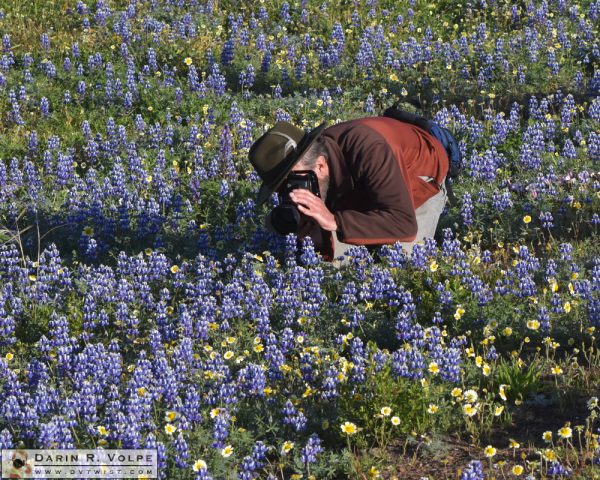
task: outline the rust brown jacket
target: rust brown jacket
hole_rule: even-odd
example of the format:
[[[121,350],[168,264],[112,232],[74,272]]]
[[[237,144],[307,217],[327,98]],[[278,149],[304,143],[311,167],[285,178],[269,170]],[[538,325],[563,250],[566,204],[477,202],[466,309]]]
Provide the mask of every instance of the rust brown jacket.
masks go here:
[[[329,155],[329,166],[330,184],[325,204],[336,218],[338,239],[342,242],[357,245],[373,245],[392,244],[397,241],[409,242],[415,239],[417,230],[415,210],[432,196],[438,193],[449,168],[447,153],[439,141],[427,132],[415,126],[385,117],[370,117],[343,122],[329,127],[322,133]],[[330,261],[333,257],[333,242],[331,233],[321,230],[313,239],[318,250]],[[426,183],[420,176],[432,177],[434,181]]]

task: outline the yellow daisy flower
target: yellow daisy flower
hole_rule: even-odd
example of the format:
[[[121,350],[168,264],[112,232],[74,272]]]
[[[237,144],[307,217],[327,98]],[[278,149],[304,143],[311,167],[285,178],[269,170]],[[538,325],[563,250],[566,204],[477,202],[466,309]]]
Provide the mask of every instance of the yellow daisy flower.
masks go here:
[[[571,438],[572,436],[572,430],[569,426],[565,426],[558,431],[558,434],[561,438],[566,439]]]
[[[165,414],[165,419],[170,422],[171,422],[177,418],[177,412],[175,411],[167,411]]]
[[[555,461],[557,458],[557,456],[555,452],[551,449],[546,449],[545,451],[544,449],[543,455],[544,459],[549,462]]]
[[[478,399],[478,395],[476,391],[472,389],[469,389],[464,392],[464,396],[467,403],[475,403]]]
[[[538,320],[534,319],[527,321],[527,328],[531,329],[532,330],[538,330],[540,326],[540,322]]]
[[[491,458],[495,456],[497,452],[496,448],[490,445],[487,445],[484,450],[484,454],[487,458]]]
[[[285,441],[282,446],[281,451],[281,453],[285,455],[286,454],[290,452],[294,447],[294,442],[289,441]]]
[[[221,455],[225,458],[226,458],[230,457],[233,453],[234,448],[230,445],[228,445],[221,450]]]
[[[348,435],[352,435],[356,433],[357,431],[357,427],[354,423],[350,422],[347,421],[342,424],[340,428],[341,428],[342,432]]]
[[[439,373],[440,370],[438,365],[437,362],[433,361],[431,362],[430,363],[428,369],[430,373],[435,374]]]
[[[177,427],[172,424],[168,423],[170,424],[166,424],[164,428],[165,432],[169,435],[173,435],[177,429]]]
[[[524,467],[520,465],[514,465],[511,470],[512,474],[516,476],[520,476],[524,471]]]
[[[478,410],[477,406],[474,406],[469,403],[466,403],[463,407],[463,413],[468,416],[472,417],[477,414]]]

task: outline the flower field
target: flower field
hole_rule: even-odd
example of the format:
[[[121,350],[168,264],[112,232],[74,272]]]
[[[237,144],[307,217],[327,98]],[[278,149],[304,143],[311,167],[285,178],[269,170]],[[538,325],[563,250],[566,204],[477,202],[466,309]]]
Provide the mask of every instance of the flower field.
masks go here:
[[[35,0],[0,2],[0,400],[0,448],[157,448],[160,479],[553,479],[600,480],[600,241],[600,1],[568,0],[321,0]],[[338,268],[322,259],[309,241],[275,235],[264,227],[264,218],[277,199],[255,206],[260,181],[247,159],[250,144],[277,121],[286,120],[304,128],[379,114],[399,98],[405,106],[448,127],[460,142],[465,169],[453,183],[455,198],[441,217],[436,237],[416,246],[410,258],[396,244],[373,251],[353,246],[348,264]]]

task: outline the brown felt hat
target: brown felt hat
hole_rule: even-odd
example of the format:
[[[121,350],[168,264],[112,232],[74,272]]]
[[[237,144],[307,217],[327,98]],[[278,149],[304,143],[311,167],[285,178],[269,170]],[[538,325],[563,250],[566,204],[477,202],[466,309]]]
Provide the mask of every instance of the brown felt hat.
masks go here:
[[[322,124],[307,133],[301,129],[285,121],[280,121],[253,143],[249,151],[249,160],[260,177],[263,181],[257,199],[257,205],[264,203],[281,184],[294,166],[311,145],[321,134],[325,128],[326,124]]]

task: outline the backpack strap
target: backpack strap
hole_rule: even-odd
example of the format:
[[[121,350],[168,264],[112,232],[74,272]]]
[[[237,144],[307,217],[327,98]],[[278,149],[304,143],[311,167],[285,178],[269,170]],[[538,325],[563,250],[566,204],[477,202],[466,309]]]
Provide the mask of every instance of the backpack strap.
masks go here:
[[[428,132],[432,131],[431,130],[432,123],[430,120],[407,111],[401,110],[394,106],[389,107],[383,112],[382,116],[387,117],[393,118],[399,121],[415,125],[420,128]]]

